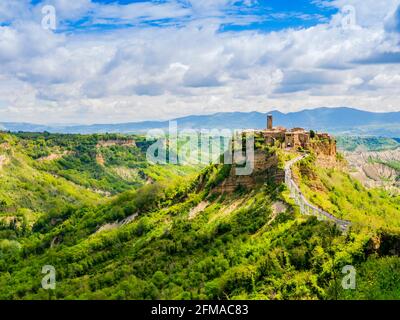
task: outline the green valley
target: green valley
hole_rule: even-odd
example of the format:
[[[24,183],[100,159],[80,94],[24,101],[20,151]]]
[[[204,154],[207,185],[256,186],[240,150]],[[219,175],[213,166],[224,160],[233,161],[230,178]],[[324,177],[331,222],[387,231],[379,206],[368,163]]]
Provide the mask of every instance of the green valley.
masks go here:
[[[316,205],[340,218],[349,220],[352,224],[348,232],[341,232],[335,225],[312,216],[302,215],[281,178],[281,173],[285,162],[297,156],[301,150],[287,150],[276,146],[265,146],[256,139],[256,171],[252,180],[234,176],[234,166],[226,164],[204,166],[186,165],[151,165],[146,160],[146,150],[150,143],[140,136],[104,135],[2,134],[0,177],[1,188],[0,275],[0,299],[279,299],[400,299],[400,293],[400,214],[400,198],[381,189],[368,189],[349,175],[345,160],[338,154],[336,158],[321,163],[318,156],[326,140],[311,139],[312,155],[293,166],[293,173],[304,195]],[[57,281],[56,290],[46,290],[41,286],[42,268],[46,265],[55,266]],[[355,290],[344,290],[341,284],[343,267],[352,265],[357,271],[357,286]]]

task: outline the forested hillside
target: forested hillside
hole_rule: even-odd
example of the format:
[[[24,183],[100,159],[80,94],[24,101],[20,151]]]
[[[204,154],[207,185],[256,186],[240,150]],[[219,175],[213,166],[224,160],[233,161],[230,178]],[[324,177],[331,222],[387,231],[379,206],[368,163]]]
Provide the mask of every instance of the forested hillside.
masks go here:
[[[11,181],[10,186],[1,188],[1,195],[5,201],[0,213],[4,220],[1,233],[0,298],[7,299],[345,299],[352,298],[363,299],[400,298],[399,217],[400,199],[379,190],[367,190],[346,174],[346,169],[339,158],[337,167],[328,169],[319,166],[312,157],[302,162],[294,169],[304,191],[316,204],[340,217],[351,220],[354,226],[345,234],[330,223],[299,214],[299,209],[290,198],[285,186],[271,178],[268,170],[259,175],[261,182],[249,187],[239,186],[232,192],[217,192],[219,186],[231,173],[230,165],[214,165],[203,168],[188,166],[151,166],[144,159],[145,141],[139,137],[35,135],[30,134],[4,135],[1,153],[5,160],[0,170],[2,186]],[[41,289],[42,268],[45,264],[54,266],[57,273],[57,286],[55,291]],[[357,271],[357,290],[342,290],[342,267],[353,264]],[[29,217],[30,224],[11,223],[13,216]],[[280,154],[280,163],[294,156]],[[111,146],[104,142],[117,140],[119,144]],[[121,167],[134,175],[121,174]]]
[[[389,150],[399,148],[400,146],[398,139],[381,137],[371,137],[349,136],[340,135],[336,137],[339,149],[352,152],[357,150],[364,151],[374,151]]]
[[[165,166],[149,165],[146,159],[146,151],[149,144],[143,137],[134,137],[115,135],[56,135],[32,133],[9,134],[0,132],[0,238],[9,241],[14,241],[16,236],[29,234],[32,227],[41,217],[53,217],[66,210],[71,210],[85,206],[96,206],[106,202],[123,191],[132,190],[156,181],[169,181],[198,172],[198,168],[187,166]]]

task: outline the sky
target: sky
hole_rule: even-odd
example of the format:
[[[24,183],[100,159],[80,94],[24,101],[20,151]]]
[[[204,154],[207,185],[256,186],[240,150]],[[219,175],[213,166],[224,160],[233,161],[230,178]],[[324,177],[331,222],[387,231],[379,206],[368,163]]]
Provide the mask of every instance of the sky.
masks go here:
[[[277,110],[287,112],[323,107],[347,106],[375,112],[400,111],[400,0],[157,0],[152,1],[112,0],[0,0],[0,122],[63,123],[111,123],[169,119],[187,115],[237,111],[266,111]]]

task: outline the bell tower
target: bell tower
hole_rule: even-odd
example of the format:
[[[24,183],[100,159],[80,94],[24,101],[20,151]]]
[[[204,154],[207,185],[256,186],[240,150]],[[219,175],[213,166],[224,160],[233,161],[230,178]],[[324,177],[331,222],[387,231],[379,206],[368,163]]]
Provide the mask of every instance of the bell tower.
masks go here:
[[[267,119],[267,130],[272,130],[273,128],[273,118],[272,114],[268,114]]]

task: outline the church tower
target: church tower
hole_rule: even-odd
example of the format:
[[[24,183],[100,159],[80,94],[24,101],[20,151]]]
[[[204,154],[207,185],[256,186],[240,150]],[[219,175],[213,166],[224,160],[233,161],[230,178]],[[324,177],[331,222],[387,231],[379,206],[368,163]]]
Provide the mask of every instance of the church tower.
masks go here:
[[[273,128],[273,118],[272,114],[269,114],[267,117],[267,130],[272,130]]]

